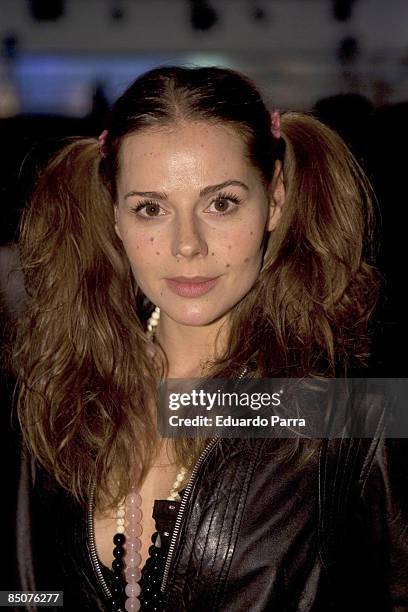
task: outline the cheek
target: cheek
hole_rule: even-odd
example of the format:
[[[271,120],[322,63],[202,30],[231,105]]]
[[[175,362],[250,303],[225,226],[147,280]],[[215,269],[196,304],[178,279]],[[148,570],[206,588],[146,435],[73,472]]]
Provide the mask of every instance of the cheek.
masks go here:
[[[257,266],[262,250],[262,243],[263,233],[257,228],[251,229],[247,228],[244,232],[238,232],[233,235],[228,236],[223,243],[222,249],[218,252],[225,261],[224,266],[229,269],[242,269],[247,268],[252,264]],[[210,254],[216,259],[218,259],[216,250],[213,249]]]
[[[133,251],[147,248],[151,248],[154,243],[149,240],[150,236],[149,232],[128,221],[128,218],[123,219],[119,218],[119,222],[118,224],[123,243],[127,251]]]
[[[159,260],[160,260],[163,254],[163,249],[158,235],[152,235],[152,232],[132,228],[128,228],[121,232],[123,245],[132,266],[133,270],[142,273],[147,270]]]

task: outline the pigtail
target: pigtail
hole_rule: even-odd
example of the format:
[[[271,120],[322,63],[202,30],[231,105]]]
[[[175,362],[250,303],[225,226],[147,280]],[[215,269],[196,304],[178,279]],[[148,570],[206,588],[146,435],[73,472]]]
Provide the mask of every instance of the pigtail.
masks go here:
[[[328,372],[343,372],[350,365],[365,365],[369,356],[367,324],[378,299],[379,277],[374,266],[373,237],[375,233],[372,190],[366,177],[346,145],[336,133],[309,115],[292,112],[282,115],[281,126],[285,147],[283,168],[286,196],[281,222],[270,237],[263,274],[269,278],[264,303],[266,312],[272,313],[273,325],[278,342],[289,363],[299,363],[301,373],[313,371],[313,352],[323,358],[321,363],[326,363]],[[297,349],[298,358],[289,357],[290,349]]]
[[[119,238],[115,235],[112,199],[99,174],[100,154],[95,139],[71,139],[51,160],[39,179],[21,224],[20,254],[29,300],[17,334],[15,357],[20,386],[18,412],[25,440],[41,464],[82,501],[86,498],[87,478],[97,479],[102,494],[109,490],[108,479],[115,457],[120,456],[129,463],[122,469],[131,477],[131,466],[141,462],[141,449],[130,440],[131,434],[146,428],[146,420],[129,400],[138,396],[146,379],[140,373],[146,366],[143,347],[146,341],[141,324],[135,312],[132,275]]]

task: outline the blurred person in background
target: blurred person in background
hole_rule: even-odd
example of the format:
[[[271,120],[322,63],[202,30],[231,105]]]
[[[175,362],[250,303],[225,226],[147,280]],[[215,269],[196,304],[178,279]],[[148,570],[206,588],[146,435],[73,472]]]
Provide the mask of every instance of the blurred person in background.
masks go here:
[[[28,299],[14,339],[14,368],[18,377],[17,410],[23,436],[17,503],[17,558],[14,587],[26,590],[63,590],[66,610],[264,611],[400,611],[408,608],[408,449],[403,439],[315,439],[161,438],[157,432],[155,396],[157,384],[168,378],[254,378],[364,375],[370,358],[369,323],[378,298],[380,284],[371,243],[373,216],[370,185],[343,140],[309,114],[270,112],[254,83],[238,72],[220,68],[159,67],[140,76],[113,105],[100,138],[72,138],[55,154],[40,177],[22,221],[20,253]]]

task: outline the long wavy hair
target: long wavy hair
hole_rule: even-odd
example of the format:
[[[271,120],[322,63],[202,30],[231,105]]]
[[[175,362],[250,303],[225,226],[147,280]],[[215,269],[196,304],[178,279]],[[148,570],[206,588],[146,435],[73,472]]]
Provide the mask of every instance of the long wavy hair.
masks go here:
[[[26,444],[39,463],[82,504],[87,498],[90,482],[95,483],[99,508],[112,507],[148,470],[155,455],[157,432],[146,402],[168,370],[167,358],[160,346],[157,360],[150,358],[144,324],[154,306],[137,286],[121,242],[115,233],[113,211],[123,138],[133,133],[195,120],[233,127],[245,142],[248,158],[259,171],[266,188],[271,184],[276,159],[282,160],[286,194],[281,220],[265,245],[263,265],[255,285],[230,312],[229,340],[222,355],[207,364],[207,376],[227,378],[235,377],[244,363],[255,363],[254,377],[342,376],[366,365],[370,352],[369,320],[377,301],[380,282],[374,263],[373,237],[374,217],[370,185],[340,136],[308,114],[289,112],[281,114],[282,137],[278,140],[270,131],[270,112],[253,82],[238,72],[217,67],[196,68],[159,67],[140,76],[112,106],[107,126],[106,157],[101,157],[97,138],[68,138],[42,172],[21,223],[20,255],[29,299],[15,337],[14,362],[18,378],[17,410]],[[192,467],[205,442],[201,439],[175,440],[176,455],[181,464]],[[283,440],[281,457],[292,456],[303,445],[297,440]]]

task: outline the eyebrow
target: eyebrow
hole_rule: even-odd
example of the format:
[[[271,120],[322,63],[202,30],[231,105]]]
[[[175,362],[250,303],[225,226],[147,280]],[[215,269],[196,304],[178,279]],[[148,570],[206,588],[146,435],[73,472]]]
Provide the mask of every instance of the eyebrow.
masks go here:
[[[247,191],[249,191],[249,187],[241,181],[235,179],[231,179],[216,185],[207,186],[200,191],[200,197],[208,195],[228,186],[238,186],[243,188]],[[149,197],[158,199],[162,200],[166,200],[169,198],[165,192],[147,191],[136,191],[132,190],[124,196],[124,200],[125,199],[132,196],[136,196]]]

